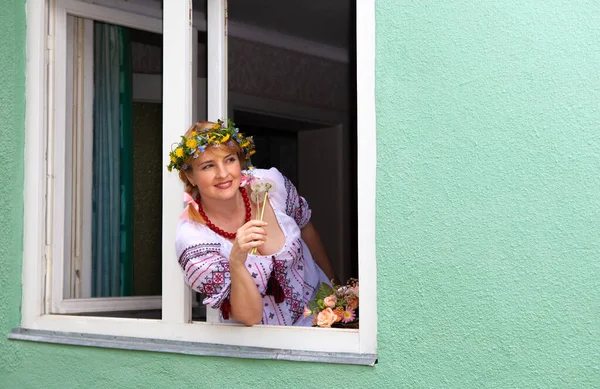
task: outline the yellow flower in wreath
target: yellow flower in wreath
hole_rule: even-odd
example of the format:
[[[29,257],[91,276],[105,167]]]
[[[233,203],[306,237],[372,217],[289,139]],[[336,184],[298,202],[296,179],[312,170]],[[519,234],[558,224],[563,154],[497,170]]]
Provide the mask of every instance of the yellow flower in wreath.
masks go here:
[[[213,123],[212,129],[214,130],[218,130],[220,127],[221,126],[217,123],[215,123],[214,125]]]
[[[191,138],[186,141],[186,146],[191,149],[195,149],[197,146],[197,141],[195,139]]]
[[[221,141],[223,143],[225,143],[228,139],[229,141],[230,135],[228,134],[226,134]]]
[[[176,157],[181,158],[179,157],[183,157],[184,153],[184,151],[182,147],[178,147],[175,151],[175,153]]]

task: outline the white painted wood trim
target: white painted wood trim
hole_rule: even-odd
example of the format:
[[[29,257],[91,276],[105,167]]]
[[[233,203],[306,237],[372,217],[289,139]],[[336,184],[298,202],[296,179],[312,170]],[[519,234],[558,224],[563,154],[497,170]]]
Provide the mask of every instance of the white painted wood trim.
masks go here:
[[[141,15],[153,18],[162,18],[161,1],[147,0],[129,0],[125,1],[121,0],[75,0],[78,1],[104,7]]]
[[[77,142],[76,153],[66,153],[66,166],[71,167],[66,182],[66,197],[63,201],[70,206],[65,207],[65,253],[68,253],[65,259],[65,276],[62,296],[69,298],[91,297],[91,222],[92,214],[91,193],[92,189],[93,97],[93,20],[68,16],[66,34],[67,40],[66,47],[67,53],[66,102],[67,146]],[[73,29],[76,21],[80,24],[76,40]],[[75,57],[80,59],[78,64],[74,62]],[[77,49],[72,45],[79,41]]]
[[[62,301],[59,308],[58,314],[92,313],[97,312],[124,311],[131,311],[157,309],[161,309],[162,300],[161,296],[135,296],[132,297],[98,298],[89,298],[67,299]]]
[[[47,27],[46,20],[46,0],[27,0],[26,5],[26,20],[27,24],[26,35],[26,107],[25,130],[24,171],[24,234],[22,280],[22,325],[29,325],[43,312],[44,258],[44,232],[43,228],[45,221],[45,163],[43,157],[45,153],[46,122],[45,101],[46,92],[45,87]]]
[[[207,120],[214,121],[228,117],[228,72],[227,59],[228,55],[227,46],[227,0],[207,0],[207,92]],[[214,323],[219,323],[220,314],[217,310],[207,307],[206,312],[207,322]]]
[[[65,258],[67,250],[65,243],[64,232],[66,232],[66,205],[64,200],[66,192],[66,175],[71,173],[71,168],[67,168],[66,161],[67,115],[67,13],[65,9],[59,6],[55,10],[54,53],[54,73],[50,76],[53,80],[54,90],[52,95],[54,118],[53,124],[49,132],[48,161],[52,161],[52,169],[48,174],[53,183],[51,189],[53,202],[49,202],[50,228],[51,232],[49,244],[52,248],[51,287],[51,312],[57,312],[60,308],[60,302],[64,299]]]
[[[357,136],[359,140],[371,140],[358,142],[357,156],[358,194],[358,238],[360,294],[360,343],[359,352],[364,353],[375,354],[377,349],[377,282],[376,259],[376,174],[377,170],[376,129],[375,79],[375,0],[357,1],[357,32]]]
[[[226,0],[207,0],[208,25],[207,44],[207,120],[214,121],[227,117],[228,70],[227,63],[227,37],[226,10],[227,4]]]
[[[199,322],[187,323],[170,323],[158,320],[79,316],[45,315],[33,321],[28,329],[107,335],[111,335],[119,337],[132,337],[233,345],[237,346],[260,347],[295,350],[358,353],[359,349],[359,331],[354,329],[331,329],[304,327],[267,326],[261,325],[250,327],[234,324],[216,324]]]
[[[172,145],[189,127],[191,122],[192,86],[192,65],[192,42],[192,29],[190,17],[191,2],[187,0],[172,0],[164,3],[163,48],[163,166],[167,166]],[[162,319],[164,323],[182,324],[191,321],[191,289],[184,283],[183,275],[175,254],[175,236],[178,217],[183,209],[181,198],[183,186],[176,172],[169,172],[163,168],[162,219],[162,294],[163,298]]]
[[[147,16],[136,12],[121,9],[117,10],[102,6],[76,0],[56,0],[59,7],[66,9],[69,14],[81,17],[136,29],[158,33],[162,33],[162,17],[159,15],[155,17]],[[94,3],[103,3],[97,1]]]
[[[66,249],[67,258],[64,262],[65,267],[63,271],[66,276],[63,277],[63,290],[62,295],[66,297],[75,297],[70,294],[71,285],[72,281],[71,276],[71,263],[75,262],[71,251],[71,242],[76,239],[73,235],[75,231],[73,224],[73,215],[77,212],[73,212],[76,205],[77,197],[73,192],[74,186],[74,175],[78,174],[81,170],[74,163],[74,158],[76,161],[77,156],[75,152],[65,154],[65,164],[70,170],[66,172],[65,189],[65,197],[62,201],[66,204],[65,209],[65,221],[64,242]],[[65,80],[66,84],[66,113],[65,118],[66,120],[65,143],[71,147],[76,137],[76,132],[73,128],[73,122],[77,122],[77,110],[74,110],[74,102],[73,100],[77,98],[77,94],[73,92],[77,82],[74,78],[77,71],[79,70],[73,60],[74,56],[77,51],[74,47],[74,42],[77,38],[73,32],[76,23],[78,23],[76,18],[68,15],[66,19],[67,23],[66,32],[66,76]]]
[[[43,271],[44,277],[43,302],[43,313],[48,313],[52,311],[52,271],[53,267],[52,258],[52,219],[53,209],[52,205],[54,201],[53,182],[54,161],[51,157],[53,148],[54,108],[54,87],[55,50],[54,45],[55,33],[56,11],[55,0],[52,0],[47,7],[48,18],[47,21],[48,32],[45,38],[47,69],[44,77],[47,82],[45,115],[46,113],[45,152],[46,161],[45,170],[45,198],[40,199],[44,202],[45,210],[45,216],[43,229],[44,233],[44,256]]]

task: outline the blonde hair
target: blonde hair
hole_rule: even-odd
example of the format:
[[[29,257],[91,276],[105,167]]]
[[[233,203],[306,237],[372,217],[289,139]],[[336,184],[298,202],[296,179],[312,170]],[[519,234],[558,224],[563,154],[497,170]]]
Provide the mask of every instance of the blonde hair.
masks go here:
[[[194,189],[195,187],[189,180],[186,173],[192,170],[194,157],[190,155],[185,161],[186,169],[179,169],[179,177],[185,186],[185,192],[193,196]],[[224,151],[232,153],[236,153],[240,162],[240,166],[246,166],[248,159],[236,141],[229,144],[225,143],[218,146]],[[187,138],[191,137],[192,132],[195,132],[199,134],[210,131],[212,127],[215,123],[207,121],[199,121],[190,127],[186,132],[184,136]],[[205,223],[205,221],[193,206],[188,206],[188,215],[189,219],[198,222]],[[207,146],[211,148],[215,146]]]

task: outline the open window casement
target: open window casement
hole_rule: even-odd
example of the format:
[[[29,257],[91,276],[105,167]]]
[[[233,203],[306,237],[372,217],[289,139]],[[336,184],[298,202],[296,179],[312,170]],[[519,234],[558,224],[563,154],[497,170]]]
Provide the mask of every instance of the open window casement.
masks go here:
[[[94,86],[89,51],[94,32],[94,21],[163,34],[162,115],[162,165],[166,166],[171,146],[196,118],[196,49],[198,28],[207,30],[207,119],[213,121],[227,115],[227,0],[206,0],[206,23],[194,21],[205,16],[193,12],[190,0],[168,0],[161,4],[142,0],[121,1],[29,0],[27,6],[27,100],[25,174],[25,197],[22,323],[10,337],[14,339],[193,354],[365,364],[374,364],[376,357],[377,320],[375,250],[375,179],[376,157],[375,142],[358,142],[358,239],[359,275],[361,282],[361,318],[359,329],[333,329],[215,324],[215,313],[208,313],[208,323],[191,321],[192,292],[185,284],[174,250],[176,223],[184,205],[180,200],[183,187],[176,174],[162,170],[162,297],[91,297],[91,228],[89,222],[92,211],[90,166],[91,134],[93,126],[91,108]],[[374,0],[357,2],[357,73],[358,139],[375,139],[374,72]],[[161,307],[160,319],[139,319],[75,315],[82,313],[156,308]]]
[[[107,52],[119,42],[118,28],[123,27],[158,33],[162,30],[160,19],[74,1],[59,1],[49,6],[49,56],[51,60],[49,71],[49,101],[53,114],[48,117],[48,149],[49,199],[46,228],[48,238],[47,257],[49,261],[46,278],[51,281],[44,292],[46,313],[71,314],[102,312],[156,310],[161,308],[161,296],[131,296],[132,270],[131,246],[126,254],[121,248],[132,245],[131,209],[128,218],[123,209],[111,212],[110,207],[125,201],[124,185],[119,182],[119,169],[129,165],[128,178],[132,176],[131,165],[121,160],[114,162],[120,147],[126,150],[124,155],[131,155],[132,151],[121,138],[106,146],[114,134],[99,138],[104,123],[106,128],[123,125],[125,114],[113,102],[119,99],[119,89],[126,77],[132,78],[131,72],[114,76],[115,64],[109,62],[118,59],[118,53],[109,53],[106,60],[98,62],[97,54],[105,45]],[[111,170],[94,160],[99,153]],[[120,133],[128,132],[131,143],[131,125]],[[95,238],[96,261],[92,261]]]

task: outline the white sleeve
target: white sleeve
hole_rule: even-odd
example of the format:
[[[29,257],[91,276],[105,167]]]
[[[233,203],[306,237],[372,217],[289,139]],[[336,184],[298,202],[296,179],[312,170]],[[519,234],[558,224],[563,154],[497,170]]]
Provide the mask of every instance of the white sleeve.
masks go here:
[[[193,289],[201,293],[205,296],[203,304],[212,308],[219,309],[223,301],[229,297],[231,286],[229,266],[229,260],[221,254],[221,244],[215,240],[210,241],[210,236],[205,236],[194,222],[185,220],[179,222],[176,233],[176,251],[179,264],[183,270],[185,282]]]

